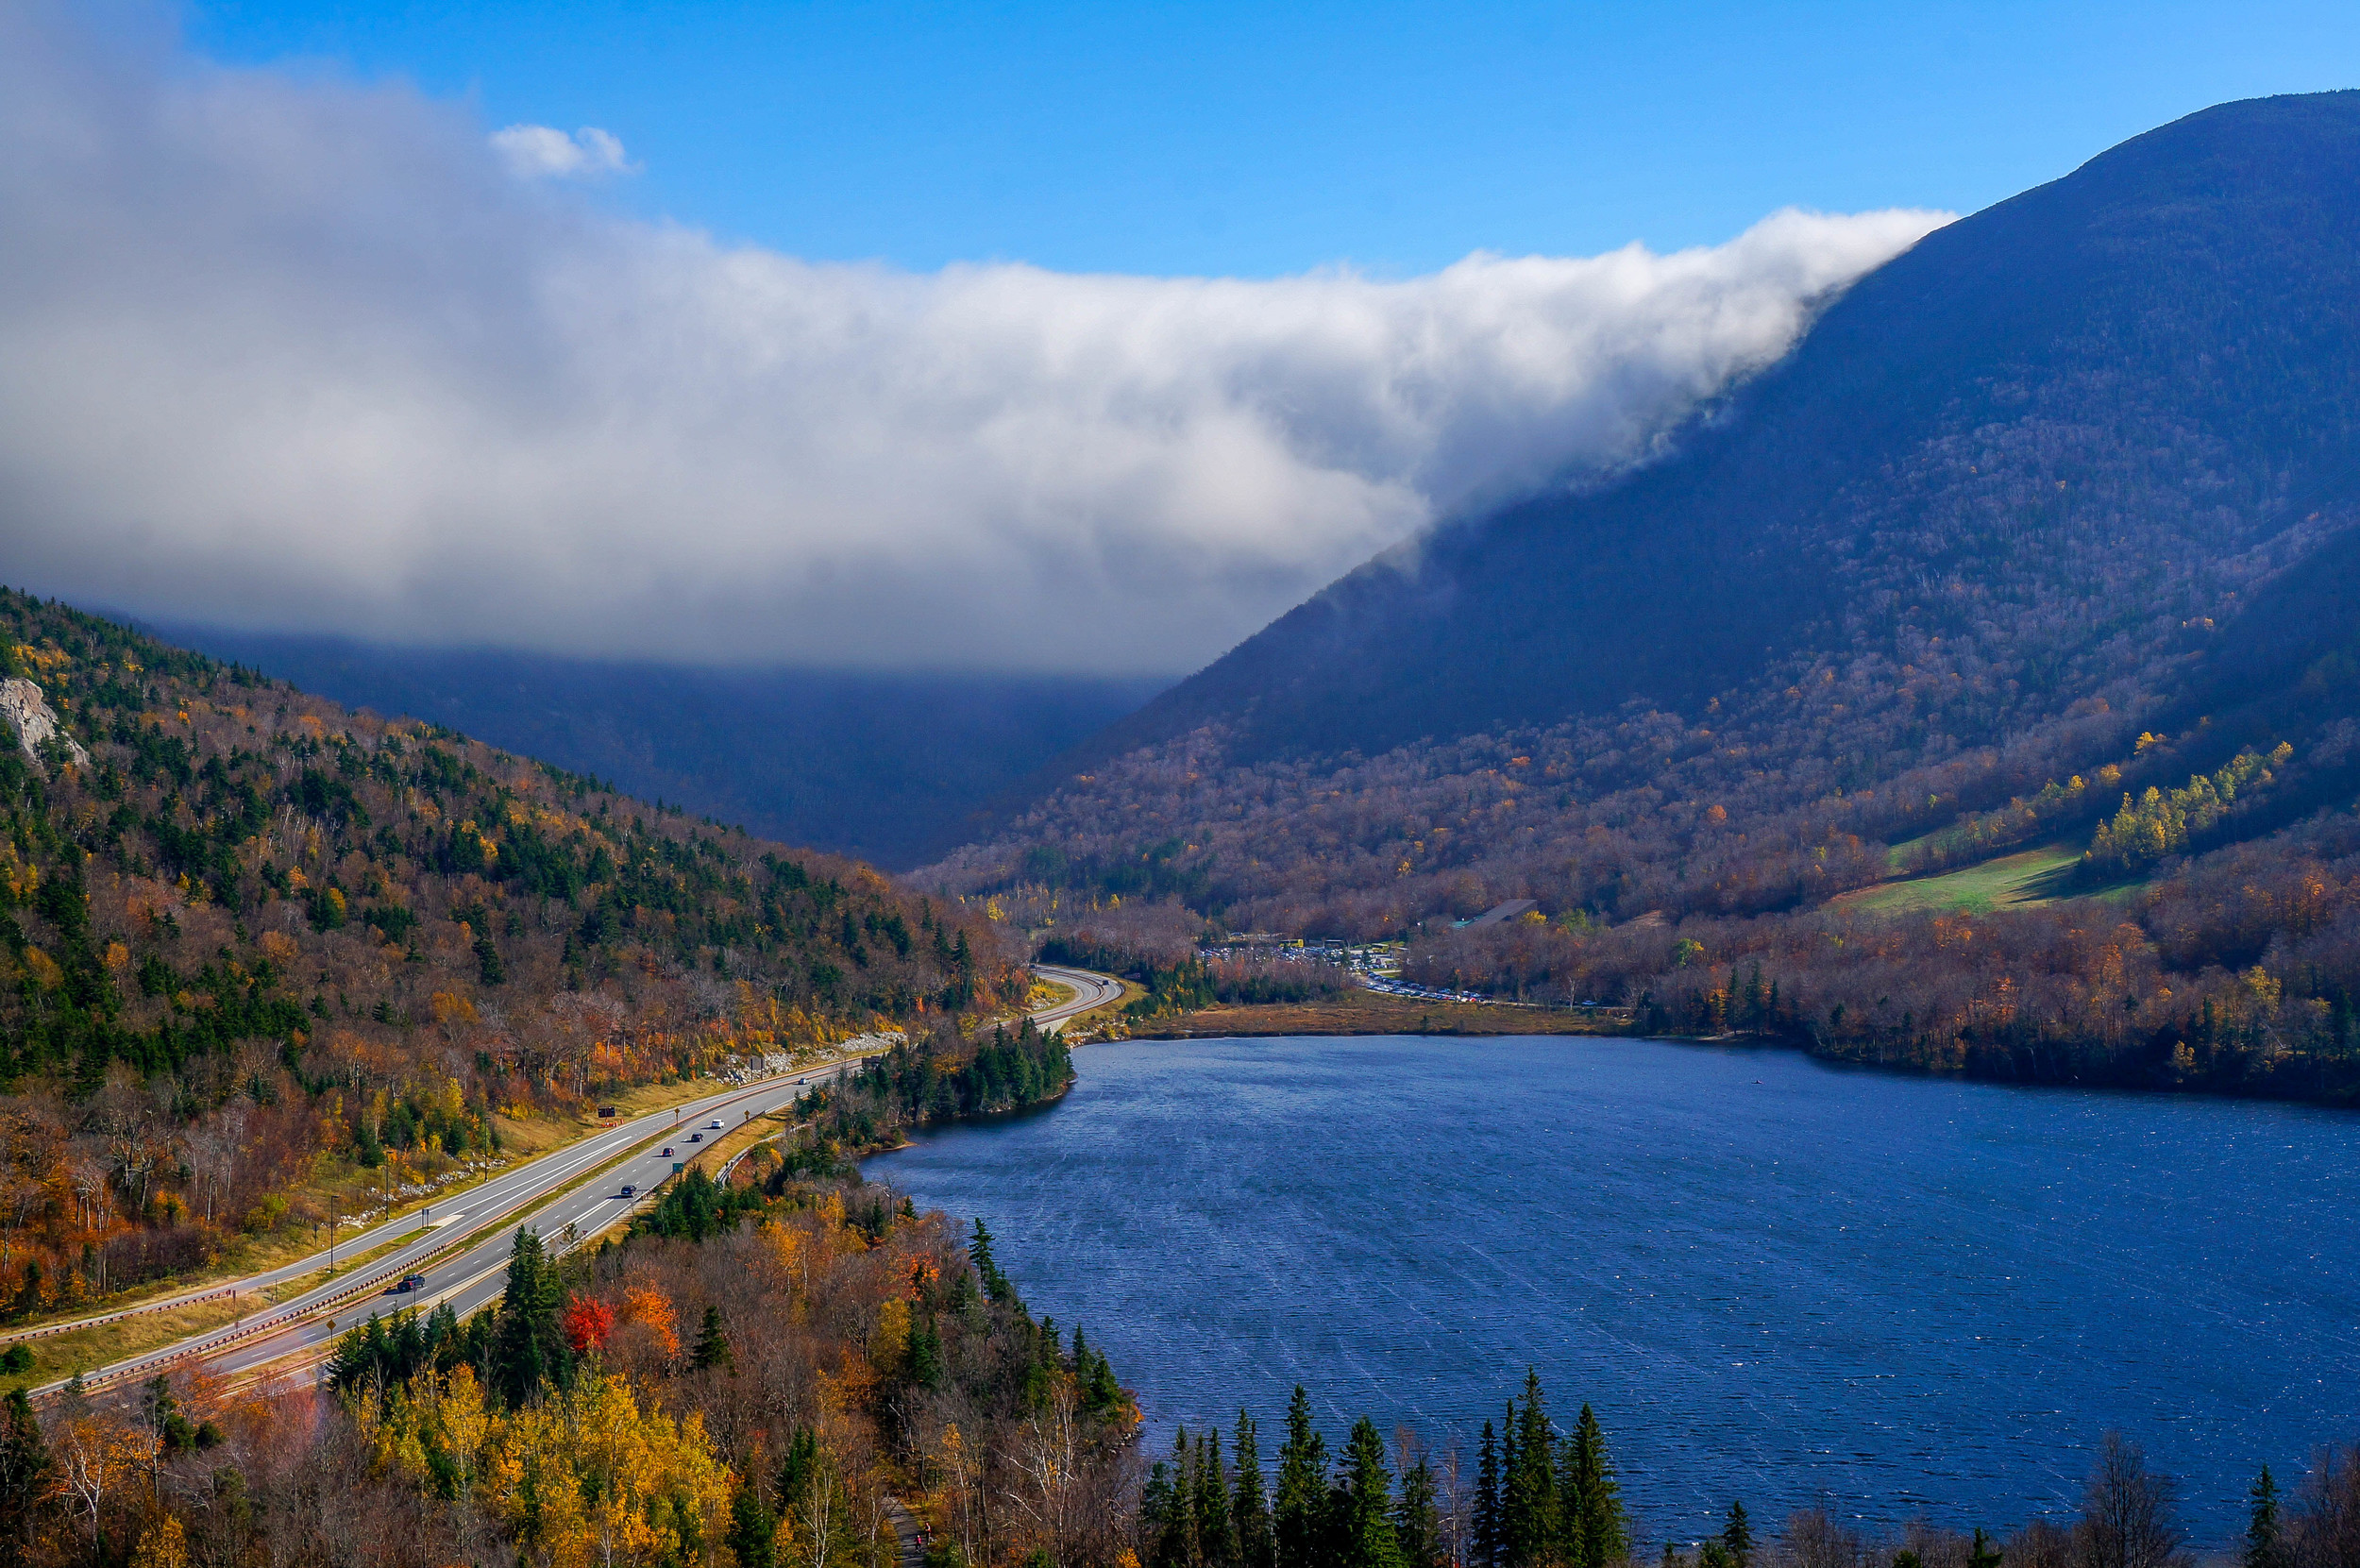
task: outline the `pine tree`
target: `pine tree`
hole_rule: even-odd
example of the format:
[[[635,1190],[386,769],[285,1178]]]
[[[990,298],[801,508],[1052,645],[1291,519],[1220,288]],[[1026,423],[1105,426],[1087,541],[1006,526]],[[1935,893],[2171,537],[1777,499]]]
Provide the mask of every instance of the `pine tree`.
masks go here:
[[[1517,1417],[1514,1463],[1506,1476],[1502,1510],[1502,1534],[1506,1568],[1536,1568],[1549,1560],[1557,1543],[1553,1466],[1553,1441],[1537,1371],[1528,1369],[1523,1410]]]
[[[492,1383],[512,1408],[524,1405],[547,1385],[565,1386],[570,1379],[571,1355],[559,1324],[565,1295],[555,1263],[547,1255],[537,1232],[520,1226],[514,1236],[505,1289],[497,1315],[490,1350]]]
[[[1383,1442],[1374,1423],[1364,1416],[1356,1423],[1350,1434],[1334,1503],[1335,1568],[1404,1568],[1392,1514],[1391,1480]]]
[[[1401,1492],[1394,1512],[1396,1537],[1404,1568],[1444,1568],[1446,1562],[1434,1473],[1423,1456],[1403,1475]]]
[[[909,1378],[915,1386],[926,1389],[938,1388],[943,1376],[943,1356],[940,1336],[932,1317],[928,1315],[912,1324],[909,1335]]]
[[[1013,1287],[996,1263],[989,1233],[980,1218],[975,1221],[969,1249],[970,1259],[982,1282],[986,1297],[994,1303],[1008,1303],[1014,1298]]]
[[[1980,1526],[1973,1530],[1970,1548],[1968,1568],[2000,1568],[2005,1555]]]
[[[1123,1398],[1122,1391],[1112,1371],[1107,1357],[1102,1352],[1092,1352],[1093,1365],[1086,1383],[1087,1398],[1090,1408],[1101,1412],[1113,1409]]]
[[[2283,1556],[2279,1490],[2268,1468],[2265,1464],[2250,1492],[2251,1509],[2249,1528],[2242,1555],[2243,1568],[2278,1568]]]
[[[1486,1421],[1481,1434],[1476,1490],[1472,1525],[1472,1560],[1469,1568],[1498,1568],[1500,1531],[1500,1468],[1497,1438],[1492,1423]]]
[[[1240,1408],[1234,1440],[1236,1477],[1232,1517],[1236,1537],[1238,1568],[1275,1568],[1276,1549],[1259,1461],[1256,1424]]]
[[[1511,1544],[1510,1526],[1511,1489],[1521,1462],[1519,1447],[1521,1426],[1513,1396],[1506,1404],[1502,1425],[1502,1459],[1498,1506],[1498,1528],[1495,1556],[1496,1568],[1511,1568]]]
[[[1199,1437],[1195,1462],[1196,1506],[1199,1560],[1206,1568],[1237,1568],[1238,1544],[1230,1510],[1228,1482],[1220,1432],[1216,1428]]]
[[[782,1463],[775,1488],[778,1512],[790,1517],[799,1509],[818,1474],[818,1449],[815,1432],[808,1426],[796,1428]]]
[[[1754,1543],[1745,1511],[1741,1501],[1733,1501],[1721,1538],[1724,1546],[1737,1568],[1749,1568]]]
[[[1273,1520],[1277,1568],[1327,1568],[1323,1555],[1327,1469],[1323,1440],[1312,1427],[1307,1395],[1300,1384],[1295,1387],[1288,1411],[1288,1439],[1280,1452]]]
[[[1588,1403],[1584,1403],[1572,1444],[1568,1468],[1571,1484],[1561,1504],[1577,1521],[1567,1560],[1576,1568],[1601,1568],[1628,1555],[1629,1525],[1619,1495],[1619,1487],[1601,1427]]]
[[[42,1503],[49,1494],[52,1462],[39,1420],[23,1388],[11,1390],[0,1406],[0,1563],[14,1568],[24,1561]]]
[[[1170,1500],[1155,1548],[1155,1568],[1199,1568],[1195,1509],[1197,1493],[1188,1433],[1182,1426],[1175,1433],[1173,1455],[1170,1464]]]
[[[722,1322],[717,1304],[708,1304],[705,1308],[699,1336],[692,1353],[693,1365],[698,1371],[717,1369],[733,1370],[733,1356]]]
[[[725,1541],[735,1557],[737,1568],[775,1568],[777,1520],[756,1489],[741,1483],[732,1498],[731,1525]]]
[[[1186,1568],[1185,1559],[1175,1563],[1167,1557],[1168,1542],[1172,1540],[1173,1513],[1175,1503],[1173,1478],[1169,1464],[1159,1460],[1153,1464],[1141,1492],[1139,1521],[1143,1568]]]

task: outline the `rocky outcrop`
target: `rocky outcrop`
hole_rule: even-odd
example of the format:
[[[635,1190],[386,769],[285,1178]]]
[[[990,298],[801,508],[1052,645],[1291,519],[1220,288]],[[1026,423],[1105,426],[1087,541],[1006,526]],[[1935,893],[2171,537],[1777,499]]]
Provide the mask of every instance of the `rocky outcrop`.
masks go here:
[[[26,756],[39,767],[42,761],[39,749],[53,737],[61,739],[75,767],[87,767],[91,759],[84,748],[65,733],[55,712],[47,704],[41,689],[34,682],[19,677],[0,682],[0,711],[15,733]]]

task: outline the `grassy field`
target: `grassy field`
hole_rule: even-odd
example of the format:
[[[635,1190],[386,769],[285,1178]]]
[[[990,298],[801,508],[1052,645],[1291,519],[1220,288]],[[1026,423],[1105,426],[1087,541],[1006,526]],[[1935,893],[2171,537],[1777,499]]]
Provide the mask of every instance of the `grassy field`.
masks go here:
[[[2073,883],[2082,851],[2074,842],[2057,842],[2012,853],[1940,875],[1880,884],[1832,900],[1832,906],[1858,912],[1899,914],[1934,910],[1985,913],[2000,908],[2036,906],[2070,897],[2113,897],[2128,891],[2132,884],[2094,890],[2077,888]]]

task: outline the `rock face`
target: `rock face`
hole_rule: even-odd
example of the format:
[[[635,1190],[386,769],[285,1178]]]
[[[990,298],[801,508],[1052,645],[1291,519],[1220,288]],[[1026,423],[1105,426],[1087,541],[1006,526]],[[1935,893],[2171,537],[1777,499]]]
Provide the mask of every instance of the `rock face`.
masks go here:
[[[25,752],[38,767],[41,764],[39,748],[54,736],[62,740],[76,767],[87,767],[91,760],[85,749],[63,732],[56,714],[47,704],[40,687],[28,679],[11,678],[0,683],[0,713],[15,732]]]

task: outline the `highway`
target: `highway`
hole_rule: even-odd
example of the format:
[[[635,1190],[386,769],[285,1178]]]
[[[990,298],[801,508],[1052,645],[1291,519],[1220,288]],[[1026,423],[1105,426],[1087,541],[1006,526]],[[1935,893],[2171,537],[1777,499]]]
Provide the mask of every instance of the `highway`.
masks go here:
[[[420,1209],[336,1242],[339,1259],[355,1258],[391,1241],[401,1243],[360,1269],[348,1268],[284,1303],[257,1309],[235,1322],[84,1374],[85,1387],[97,1389],[203,1362],[213,1375],[238,1380],[278,1367],[266,1380],[277,1383],[309,1372],[340,1331],[369,1313],[450,1305],[464,1317],[499,1296],[514,1233],[528,1224],[562,1251],[573,1237],[595,1236],[644,1200],[688,1157],[754,1118],[784,1107],[809,1088],[860,1067],[859,1056],[733,1088],[623,1122]],[[1036,977],[1072,987],[1073,998],[1030,1012],[1040,1027],[1054,1026],[1121,997],[1121,982],[1089,971],[1036,966]],[[141,1312],[231,1292],[254,1292],[321,1270],[328,1260],[324,1253],[233,1282],[213,1285],[138,1307]],[[387,1293],[412,1273],[423,1275],[424,1285],[406,1292]],[[851,1044],[871,1046],[862,1056],[882,1053],[891,1041],[874,1037]],[[64,1387],[61,1380],[32,1391],[37,1397]]]
[[[1032,1015],[1037,1024],[1045,1028],[1063,1022],[1080,1014],[1120,1000],[1122,993],[1121,981],[1092,971],[1035,964],[1032,970],[1038,979],[1070,986],[1076,994],[1072,1001],[1037,1011]]]

